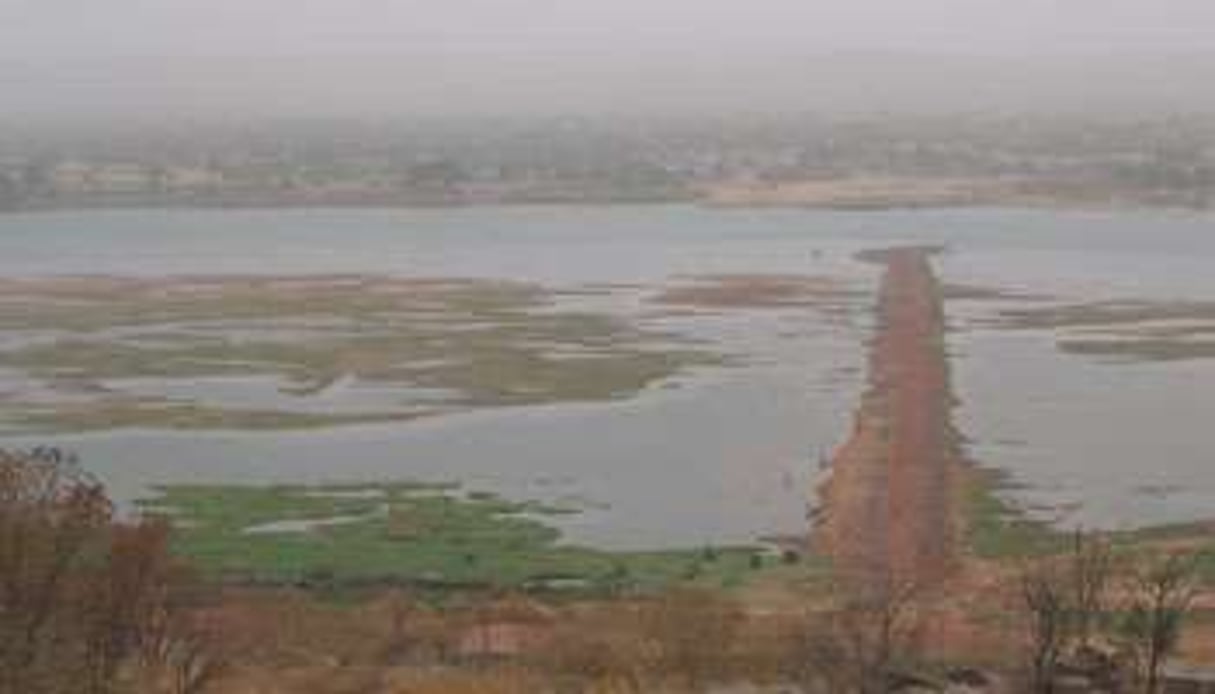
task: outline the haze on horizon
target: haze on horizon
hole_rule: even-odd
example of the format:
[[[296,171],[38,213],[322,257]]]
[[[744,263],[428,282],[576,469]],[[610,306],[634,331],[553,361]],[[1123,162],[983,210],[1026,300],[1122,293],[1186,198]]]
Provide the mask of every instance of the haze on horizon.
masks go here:
[[[1215,2],[1206,0],[763,0],[449,0],[440,3],[415,0],[0,0],[0,118],[211,118],[447,115],[732,113],[762,111],[1085,111],[1168,113],[1215,109]]]

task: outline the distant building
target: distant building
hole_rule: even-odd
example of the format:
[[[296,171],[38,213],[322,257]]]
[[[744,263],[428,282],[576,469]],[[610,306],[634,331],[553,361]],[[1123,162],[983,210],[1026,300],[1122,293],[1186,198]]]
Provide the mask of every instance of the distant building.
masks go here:
[[[91,178],[92,189],[88,192],[107,194],[131,194],[149,192],[155,189],[155,177],[152,171],[144,166],[136,164],[110,164],[95,170]]]
[[[160,188],[168,192],[201,192],[217,190],[223,183],[225,179],[221,173],[212,169],[199,167],[170,167],[160,174],[158,183]]]
[[[68,161],[57,165],[50,171],[50,181],[52,190],[57,194],[80,194],[89,192],[94,168],[82,162]]]
[[[75,161],[66,161],[57,165],[51,170],[50,177],[52,190],[59,195],[131,194],[151,192],[156,189],[156,177],[151,169],[142,165],[122,163],[98,165]]]

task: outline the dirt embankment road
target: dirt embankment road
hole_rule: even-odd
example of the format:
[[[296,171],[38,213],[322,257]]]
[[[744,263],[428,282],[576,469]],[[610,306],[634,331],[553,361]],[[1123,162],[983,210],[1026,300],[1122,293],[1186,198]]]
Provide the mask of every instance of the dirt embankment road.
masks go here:
[[[912,585],[925,588],[941,585],[955,564],[958,454],[950,420],[952,402],[945,349],[942,299],[931,263],[932,248],[899,248],[866,254],[865,259],[885,266],[878,304],[878,327],[870,347],[869,387],[857,411],[851,437],[833,456],[831,477],[820,492],[824,506],[815,535],[816,546],[830,556],[843,576],[866,585]]]

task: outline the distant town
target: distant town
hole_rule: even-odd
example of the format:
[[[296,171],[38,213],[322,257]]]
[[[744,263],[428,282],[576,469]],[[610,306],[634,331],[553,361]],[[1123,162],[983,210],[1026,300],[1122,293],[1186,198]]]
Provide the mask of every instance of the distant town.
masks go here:
[[[239,126],[203,126],[9,127],[0,137],[0,210],[26,210],[107,207],[445,206],[497,204],[693,202],[727,206],[797,206],[848,209],[982,205],[1107,206],[1160,206],[1208,210],[1215,202],[1215,116],[1139,119],[1004,116],[909,117],[888,115],[850,118],[781,117],[626,120],[568,118],[413,122],[270,122]]]

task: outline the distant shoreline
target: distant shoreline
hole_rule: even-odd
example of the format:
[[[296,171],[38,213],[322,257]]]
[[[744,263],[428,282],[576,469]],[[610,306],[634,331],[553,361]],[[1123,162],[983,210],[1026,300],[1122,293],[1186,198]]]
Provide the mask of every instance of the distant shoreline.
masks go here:
[[[455,211],[499,208],[656,207],[676,205],[723,211],[749,211],[778,210],[864,213],[996,209],[1069,212],[1149,213],[1154,212],[1184,215],[1207,216],[1214,212],[1213,208],[1173,205],[1117,202],[1105,203],[1004,201],[967,204],[842,205],[709,204],[693,200],[670,199],[641,201],[515,201],[472,203],[426,204],[408,203],[283,203],[269,202],[236,204],[213,202],[172,203],[166,202],[116,203],[112,202],[62,205],[42,205],[0,209],[0,218],[27,215],[66,213],[142,211],[261,211],[348,210]]]
[[[1201,196],[1192,191],[1153,189],[1112,189],[1078,183],[1041,180],[855,177],[781,182],[728,182],[708,184],[696,188],[643,191],[520,189],[490,195],[482,191],[334,191],[318,190],[188,194],[100,194],[37,198],[0,207],[0,214],[77,211],[146,209],[259,210],[325,208],[342,209],[462,209],[496,207],[639,206],[681,204],[720,209],[773,209],[875,212],[884,211],[983,208],[1114,211],[1157,210],[1193,213],[1207,213],[1215,207],[1215,196]]]

